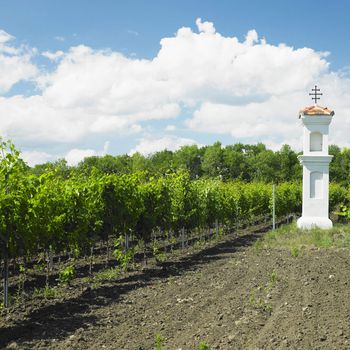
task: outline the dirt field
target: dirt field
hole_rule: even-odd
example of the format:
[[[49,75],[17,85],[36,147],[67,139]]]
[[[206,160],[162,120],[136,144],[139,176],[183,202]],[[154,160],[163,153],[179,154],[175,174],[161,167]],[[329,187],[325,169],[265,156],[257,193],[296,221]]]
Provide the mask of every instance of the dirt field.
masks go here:
[[[95,289],[83,285],[79,288],[68,289],[66,297],[52,301],[43,300],[34,305],[28,304],[9,313],[2,312],[0,335],[0,348],[15,349],[116,349],[147,350],[154,349],[154,334],[161,334],[164,338],[164,348],[168,350],[196,350],[200,341],[205,341],[213,349],[241,349],[247,350],[270,349],[350,349],[350,253],[348,249],[309,249],[294,258],[288,250],[274,249],[256,251],[252,245],[261,233],[248,233],[239,237],[231,237],[220,242],[211,242],[202,247],[190,248],[171,258],[160,266],[150,265],[144,269],[121,276],[118,281],[104,283]]]

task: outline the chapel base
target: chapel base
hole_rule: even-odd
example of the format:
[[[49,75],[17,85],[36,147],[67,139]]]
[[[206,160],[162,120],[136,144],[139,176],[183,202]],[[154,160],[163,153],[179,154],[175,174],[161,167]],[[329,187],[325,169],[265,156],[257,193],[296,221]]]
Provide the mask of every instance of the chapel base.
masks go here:
[[[317,227],[323,229],[329,229],[333,227],[333,223],[332,222],[329,218],[321,217],[307,217],[303,216],[297,220],[297,227],[303,229],[311,229]]]

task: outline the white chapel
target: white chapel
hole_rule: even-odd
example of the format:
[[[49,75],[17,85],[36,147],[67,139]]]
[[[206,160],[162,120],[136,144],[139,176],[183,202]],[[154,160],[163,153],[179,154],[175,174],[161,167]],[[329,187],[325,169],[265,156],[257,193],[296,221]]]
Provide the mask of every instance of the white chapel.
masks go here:
[[[297,224],[298,228],[306,229],[317,227],[325,229],[332,227],[332,222],[329,218],[329,165],[333,157],[328,154],[328,139],[329,127],[335,112],[325,107],[318,106],[315,102],[315,105],[305,108],[300,112],[300,116],[303,126],[303,154],[298,157],[303,167],[303,184],[302,207],[302,216],[298,219]],[[320,95],[319,90],[316,85],[314,91],[315,98],[313,98],[316,102]]]

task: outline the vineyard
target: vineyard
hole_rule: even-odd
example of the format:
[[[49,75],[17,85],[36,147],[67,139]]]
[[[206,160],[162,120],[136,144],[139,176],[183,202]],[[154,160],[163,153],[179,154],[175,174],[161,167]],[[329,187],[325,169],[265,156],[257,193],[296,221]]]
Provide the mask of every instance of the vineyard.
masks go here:
[[[76,277],[79,284],[95,288],[98,280],[114,280],[121,272],[134,271],[135,263],[152,258],[161,265],[172,256],[164,254],[178,247],[183,248],[192,242],[203,244],[212,237],[219,239],[240,229],[264,222],[265,227],[270,227],[273,202],[271,183],[234,181],[209,178],[192,179],[187,171],[170,172],[156,177],[146,172],[137,172],[129,174],[109,174],[94,168],[88,173],[74,168],[68,175],[53,166],[49,167],[39,176],[28,172],[18,152],[10,142],[2,142],[1,173],[4,181],[0,182],[0,220],[1,254],[4,282],[4,301],[1,307],[17,307],[37,295],[46,299],[57,298],[56,286],[71,286]],[[275,211],[277,219],[301,212],[301,183],[283,182],[276,185],[275,200]],[[341,203],[347,203],[347,193],[342,186],[334,183],[330,185],[330,210],[334,209]],[[3,344],[13,336],[6,334]],[[82,274],[82,268],[88,271]],[[45,276],[44,281],[39,276]]]
[[[134,254],[129,243],[144,247],[157,237],[177,239],[181,236],[210,229],[215,227],[218,235],[219,229],[234,229],[239,224],[247,223],[270,214],[272,206],[271,185],[263,183],[224,182],[219,180],[209,179],[191,180],[187,172],[171,173],[158,177],[150,177],[145,173],[139,173],[118,175],[102,173],[96,170],[89,175],[76,171],[65,177],[58,173],[57,169],[49,169],[40,176],[28,175],[16,149],[10,142],[2,142],[1,172],[5,180],[0,183],[0,223],[1,253],[4,265],[6,279],[9,259],[22,258],[24,270],[27,261],[44,252],[48,265],[52,264],[52,255],[65,254],[69,256],[93,255],[96,244],[101,242],[106,248],[107,260],[110,253],[110,246],[119,248],[119,261],[123,260],[125,254]],[[301,212],[301,185],[294,183],[282,183],[277,186],[276,199],[276,216],[280,217],[292,213]],[[331,209],[344,200],[344,190],[339,186],[333,183],[330,188],[330,205]]]
[[[350,350],[350,173],[350,46],[345,44],[349,23],[350,1],[214,1],[209,0],[155,1],[140,0],[124,1],[43,1],[0,0],[0,350]]]

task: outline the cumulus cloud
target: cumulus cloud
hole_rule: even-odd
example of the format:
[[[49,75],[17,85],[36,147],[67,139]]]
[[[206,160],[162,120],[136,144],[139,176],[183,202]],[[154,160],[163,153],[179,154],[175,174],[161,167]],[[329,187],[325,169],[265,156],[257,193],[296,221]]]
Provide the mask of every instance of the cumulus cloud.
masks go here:
[[[258,35],[256,31],[254,30],[249,30],[246,36],[245,44],[249,45],[247,46],[252,46],[254,44],[258,42]],[[263,44],[266,44],[265,40],[264,42],[263,40]]]
[[[28,97],[20,96],[15,96],[8,98],[0,97],[0,134],[8,137],[14,140],[21,140],[21,143],[27,144],[33,146],[38,146],[43,143],[59,144],[66,143],[76,143],[89,137],[111,133],[124,135],[129,134],[139,133],[142,129],[140,125],[130,120],[107,114],[99,113],[94,112],[79,106],[70,108],[58,108],[48,103],[45,97],[38,95]]]
[[[3,30],[0,30],[0,42],[1,44],[5,43],[14,39],[14,37],[8,33]]]
[[[28,80],[34,78],[38,72],[37,67],[31,63],[31,58],[35,53],[36,49],[30,49],[24,46],[15,47],[11,42],[15,39],[13,36],[3,30],[0,30],[0,95],[9,91],[13,85],[23,80]]]
[[[275,149],[275,145],[279,145],[287,143],[296,149],[301,149],[301,145],[302,126],[298,116],[298,110],[310,104],[307,94],[303,91],[289,92],[282,96],[276,96],[272,95],[265,101],[234,105],[214,103],[208,102],[201,104],[199,108],[195,110],[192,117],[186,121],[186,125],[191,129],[201,132],[207,133],[224,134],[230,134],[234,141],[252,142],[261,141]],[[336,110],[336,114],[330,127],[330,142],[344,146],[349,146],[350,118],[350,105],[345,97],[348,93],[350,86],[350,80],[340,78],[335,74],[330,74],[319,78],[320,85],[326,87],[324,91],[326,96],[324,105]]]
[[[214,34],[216,30],[212,22],[207,22],[209,21],[204,22],[203,23],[201,18],[197,18],[196,23],[197,26],[199,31],[204,33],[213,34]]]
[[[234,139],[265,138],[270,136],[287,137],[296,126],[297,122],[297,111],[295,111],[295,106],[290,99],[291,104],[287,105],[282,101],[274,96],[269,99],[261,103],[255,102],[244,105],[232,105],[212,103],[203,103],[200,108],[194,112],[193,118],[187,120],[187,125],[191,128],[199,131],[220,134],[231,134]],[[295,99],[297,104],[297,97]]]
[[[165,131],[175,131],[176,130],[176,126],[174,125],[167,125],[165,129]]]
[[[71,166],[77,164],[86,157],[94,156],[98,154],[97,153],[95,150],[89,149],[72,149],[66,154],[65,158],[67,162],[67,164]]]
[[[28,97],[20,96],[15,96],[8,98],[0,98],[0,116],[1,120],[0,127],[0,133],[6,135],[14,140],[19,140],[25,144],[37,146],[43,143],[60,143],[75,142],[88,132],[91,121],[95,118],[90,116],[82,110],[77,109],[75,110],[71,109],[59,110],[49,105],[42,96],[37,95]]]
[[[40,151],[25,151],[21,153],[21,157],[29,166],[33,166],[37,164],[42,164],[48,162],[57,160],[58,156],[50,154],[46,152]]]
[[[42,56],[46,57],[47,58],[52,61],[56,61],[62,57],[63,55],[64,57],[64,52],[60,50],[59,50],[55,52],[48,51],[42,52]]]
[[[103,150],[99,151],[98,151],[91,149],[72,149],[66,154],[64,158],[66,159],[67,163],[69,166],[73,166],[77,165],[80,161],[84,160],[84,158],[94,156],[103,156],[107,154],[109,147],[110,142],[108,140],[104,145]]]
[[[309,103],[307,92],[316,83],[324,90],[323,103],[337,111],[331,133],[338,144],[346,145],[350,131],[350,124],[345,117],[350,113],[349,79],[342,74],[330,71],[327,53],[315,51],[311,48],[294,48],[285,44],[275,45],[269,44],[267,38],[260,39],[258,33],[253,29],[241,40],[234,36],[224,36],[216,31],[214,24],[199,18],[196,22],[197,30],[185,27],[180,28],[174,36],[161,39],[160,50],[153,59],[143,59],[131,58],[111,50],[99,50],[83,45],[72,47],[67,51],[48,51],[41,53],[55,64],[53,70],[40,70],[30,61],[34,53],[30,49],[13,46],[13,36],[0,30],[0,92],[8,91],[17,81],[32,79],[35,75],[38,89],[32,96],[13,96],[0,98],[0,133],[31,147],[35,145],[64,143],[71,148],[72,159],[96,151],[79,147],[79,143],[98,136],[103,138],[107,135],[136,135],[141,141],[132,151],[153,152],[161,147],[174,147],[182,142],[195,142],[187,139],[165,136],[159,140],[141,135],[151,120],[169,119],[177,130],[181,130],[176,123],[176,118],[187,119],[184,124],[193,131],[214,134],[230,134],[234,141],[264,142],[272,144],[289,143],[296,144],[294,135],[301,135],[297,117],[298,109]],[[174,131],[170,125],[165,131]]]
[[[135,148],[130,151],[130,155],[131,155],[137,152],[144,155],[149,155],[162,150],[169,150],[173,151],[178,149],[185,145],[189,145],[198,144],[197,142],[191,139],[173,136],[171,135],[165,135],[164,137],[155,139],[150,137],[141,139]]]

